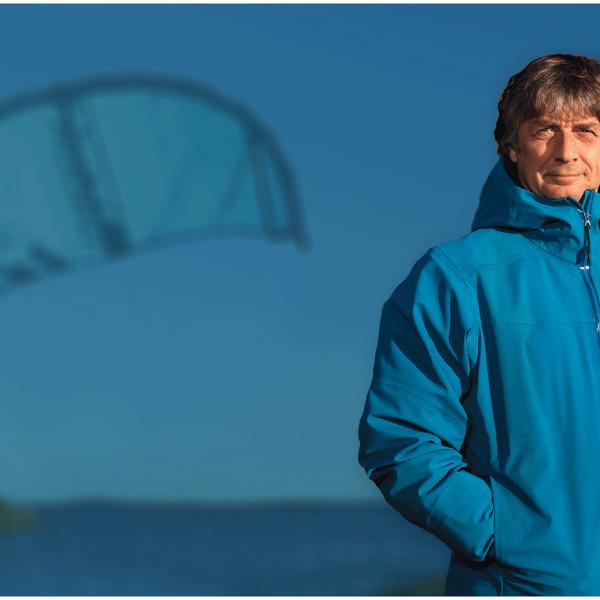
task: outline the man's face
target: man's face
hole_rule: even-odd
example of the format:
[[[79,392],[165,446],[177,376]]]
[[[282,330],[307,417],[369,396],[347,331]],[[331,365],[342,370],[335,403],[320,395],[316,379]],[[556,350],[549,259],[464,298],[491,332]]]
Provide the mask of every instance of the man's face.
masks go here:
[[[570,197],[579,201],[586,189],[598,190],[600,183],[600,123],[596,117],[584,116],[576,119],[562,114],[558,119],[543,115],[520,124],[516,147],[509,149],[509,157],[516,165],[521,185],[526,189],[540,196],[551,198]]]

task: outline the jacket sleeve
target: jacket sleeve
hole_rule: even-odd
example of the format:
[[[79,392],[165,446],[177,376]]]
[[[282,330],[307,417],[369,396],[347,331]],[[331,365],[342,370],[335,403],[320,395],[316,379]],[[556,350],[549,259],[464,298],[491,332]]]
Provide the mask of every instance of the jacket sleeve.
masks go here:
[[[494,552],[494,513],[491,491],[486,481],[469,471],[460,451],[467,433],[468,419],[461,400],[470,390],[471,372],[477,361],[477,347],[480,324],[473,294],[458,271],[438,246],[428,250],[383,305],[372,379],[359,427],[359,462],[390,504],[408,520],[430,532],[451,548],[472,560],[481,561]]]

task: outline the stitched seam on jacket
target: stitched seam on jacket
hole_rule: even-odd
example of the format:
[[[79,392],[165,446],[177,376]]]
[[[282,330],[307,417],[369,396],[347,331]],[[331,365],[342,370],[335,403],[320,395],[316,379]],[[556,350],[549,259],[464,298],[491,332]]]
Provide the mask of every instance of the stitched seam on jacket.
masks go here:
[[[489,266],[500,266],[514,262],[521,259],[532,257],[540,257],[539,248],[536,246],[532,247],[526,244],[523,249],[519,249],[518,251],[513,251],[509,254],[504,255],[503,259],[492,262],[487,261],[481,262],[477,262],[477,257],[472,257],[474,262],[470,262],[466,270],[470,273]],[[511,235],[519,235],[519,237],[525,237],[519,232],[511,232]],[[484,231],[480,229],[475,231],[477,232]]]
[[[472,300],[473,309],[473,313],[475,316],[475,327],[467,327],[467,328],[464,334],[464,343],[468,353],[468,340],[467,338],[470,330],[475,330],[479,338],[481,334],[482,326],[481,316],[479,310],[479,305],[477,296],[475,292],[469,284],[463,274],[444,251],[440,247],[436,247],[441,257],[442,256],[449,266],[453,269],[457,276],[462,282]],[[478,353],[470,367],[471,373],[470,372],[471,385],[472,383],[472,375],[475,374],[479,367],[479,353]],[[469,356],[469,364],[471,360]]]
[[[462,282],[471,298],[473,302],[474,308],[478,308],[477,298],[476,294],[467,281],[462,273],[445,252],[439,247],[435,248],[439,253],[445,260]],[[475,310],[474,312],[477,317],[479,317],[479,311]],[[479,318],[476,320],[480,320]]]
[[[538,250],[542,250],[535,244],[534,245],[538,252],[533,251],[527,254],[523,253],[517,255],[513,255],[504,260],[496,262],[488,262],[482,263],[469,267],[469,271],[480,271],[487,268],[492,268],[496,267],[500,268],[518,261],[530,259],[539,259],[545,256]],[[567,261],[566,262],[571,265],[574,264]]]
[[[523,235],[524,238],[532,244],[539,250],[555,258],[568,263],[572,265],[577,265],[577,261],[572,261],[550,251],[545,248],[540,244],[534,240],[531,239]]]
[[[416,328],[412,318],[406,314],[402,306],[396,302],[393,295],[392,295],[388,301],[393,305],[407,323],[414,333],[416,337],[420,339],[424,345],[424,342],[417,328]],[[448,363],[435,352],[432,356],[432,360],[442,367],[448,366]],[[445,384],[447,384],[449,388],[451,384],[447,381],[447,377],[443,373],[443,368],[442,370],[442,375]],[[463,335],[463,339],[465,339],[469,329],[468,327]]]
[[[409,397],[413,399],[424,403],[434,408],[438,411],[443,413],[451,419],[458,425],[461,427],[465,427],[467,422],[462,420],[430,400],[423,396],[418,395],[403,386],[385,381],[380,379],[373,379],[371,386],[377,385],[378,384],[382,386],[400,390],[406,394]]]

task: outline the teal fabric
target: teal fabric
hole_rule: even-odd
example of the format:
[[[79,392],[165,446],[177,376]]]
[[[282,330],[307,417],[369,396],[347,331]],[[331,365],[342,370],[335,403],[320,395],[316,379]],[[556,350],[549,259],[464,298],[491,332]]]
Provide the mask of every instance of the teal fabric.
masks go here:
[[[453,550],[446,583],[446,595],[600,595],[600,307],[596,285],[600,286],[600,194],[588,189],[579,203],[572,198],[546,199],[515,185],[500,159],[491,172],[482,191],[470,234],[427,250],[383,305],[372,377],[359,427],[359,462],[390,504],[410,521],[435,535]]]

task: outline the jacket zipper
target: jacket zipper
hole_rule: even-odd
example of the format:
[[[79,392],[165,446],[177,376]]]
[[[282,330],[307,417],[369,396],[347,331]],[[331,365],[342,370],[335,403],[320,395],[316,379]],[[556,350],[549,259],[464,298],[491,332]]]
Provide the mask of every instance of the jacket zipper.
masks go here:
[[[596,332],[600,334],[600,301],[598,297],[598,293],[591,274],[591,263],[590,222],[590,209],[588,201],[591,197],[590,193],[586,191],[585,195],[582,201],[582,208],[577,207],[577,209],[583,217],[584,221],[584,254],[582,262],[579,266],[590,296],[596,327]]]

